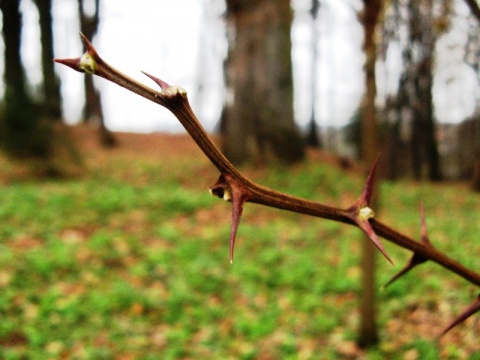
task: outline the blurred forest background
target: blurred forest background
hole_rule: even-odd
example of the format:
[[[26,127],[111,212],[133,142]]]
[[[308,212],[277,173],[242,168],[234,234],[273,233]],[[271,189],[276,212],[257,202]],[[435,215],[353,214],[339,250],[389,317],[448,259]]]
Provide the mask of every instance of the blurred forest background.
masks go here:
[[[379,293],[380,335],[374,309],[354,310],[359,292],[373,308],[377,301],[375,293],[367,294],[366,267],[357,260],[361,243],[353,230],[332,222],[316,222],[296,214],[281,214],[263,208],[246,215],[239,234],[241,267],[224,265],[229,216],[223,205],[199,193],[199,184],[212,179],[212,167],[170,113],[115,86],[54,64],[53,58],[78,57],[82,52],[78,31],[91,39],[102,57],[112,65],[147,84],[139,69],[186,88],[194,111],[233,164],[254,164],[242,168],[252,179],[297,196],[346,205],[352,203],[363,185],[365,167],[381,153],[379,170],[385,179],[379,203],[388,221],[403,231],[418,234],[418,213],[412,209],[421,199],[432,216],[434,244],[469,268],[478,268],[478,192],[480,188],[480,8],[475,0],[206,0],[190,1],[38,0],[0,0],[2,19],[0,133],[1,158],[0,191],[0,264],[0,358],[20,359],[46,352],[53,358],[151,358],[154,353],[170,358],[313,358],[322,353],[327,358],[478,358],[478,318],[437,341],[436,336],[478,289],[471,289],[444,269],[429,269]],[[376,281],[372,265],[370,288],[386,282],[396,270],[382,268]],[[400,264],[406,255],[394,246],[387,250]],[[47,178],[42,182],[30,181],[31,174]]]
[[[477,3],[471,0],[405,1],[316,1],[248,2],[202,0],[178,13],[194,13],[191,27],[196,31],[195,44],[188,44],[188,36],[179,31],[179,40],[186,41],[191,53],[184,56],[194,59],[174,70],[183,72],[183,86],[189,90],[191,100],[208,130],[221,132],[225,138],[223,149],[232,161],[239,162],[254,158],[267,162],[270,154],[289,162],[302,159],[304,145],[321,147],[346,159],[362,159],[362,145],[370,136],[380,142],[376,150],[382,151],[384,175],[391,179],[403,177],[470,180],[475,189],[479,189],[479,136],[478,105],[479,12]],[[127,128],[134,131],[146,131],[141,125],[142,111],[124,110],[121,101],[113,102],[109,88],[87,76],[82,85],[51,63],[54,56],[71,56],[71,50],[78,47],[77,30],[106,47],[112,43],[123,52],[126,47],[116,35],[101,27],[110,24],[112,18],[135,25],[142,17],[124,5],[105,1],[35,1],[26,0],[2,2],[4,51],[1,124],[1,141],[5,150],[16,157],[31,156],[46,158],[53,156],[54,128],[60,123],[89,123],[98,126],[101,142],[108,147],[116,143],[109,129]],[[157,49],[157,55],[169,57],[165,41],[140,34],[139,47]],[[163,37],[173,38],[170,22],[169,28],[157,26]],[[133,44],[132,53],[122,56],[136,62],[134,51],[146,58]],[[138,5],[146,15],[149,4]],[[29,18],[28,28],[21,26],[24,18]],[[157,117],[153,120],[159,125],[164,120]],[[171,125],[170,131],[178,131],[178,126]],[[370,117],[374,126],[368,129]]]

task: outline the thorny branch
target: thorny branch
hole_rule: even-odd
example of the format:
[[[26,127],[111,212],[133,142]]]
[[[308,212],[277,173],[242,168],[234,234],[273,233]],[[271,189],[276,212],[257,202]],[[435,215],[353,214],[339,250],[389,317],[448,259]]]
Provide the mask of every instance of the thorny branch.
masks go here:
[[[387,285],[402,276],[414,267],[428,260],[434,262],[455,273],[471,283],[480,287],[480,274],[465,267],[432,246],[428,238],[424,217],[423,206],[421,210],[421,241],[416,241],[374,218],[374,212],[369,206],[373,187],[376,167],[376,162],[369,175],[362,193],[351,207],[344,209],[293,196],[273,190],[257,184],[243,176],[225,157],[210,139],[196,117],[189,104],[186,91],[178,86],[171,86],[164,81],[145,73],[151,79],[160,87],[162,91],[156,91],[123,74],[109,65],[100,57],[91,43],[81,34],[82,39],[87,50],[81,57],[69,59],[57,59],[53,61],[66,65],[79,72],[97,75],[129,90],[170,110],[178,119],[203,152],[222,174],[210,188],[210,193],[232,203],[232,223],[230,239],[230,262],[233,258],[236,233],[245,203],[249,202],[353,225],[365,232],[382,254],[393,264],[378,238],[382,237],[401,247],[413,252],[411,260]],[[444,330],[443,334],[467,318],[480,310],[480,294],[468,308]]]

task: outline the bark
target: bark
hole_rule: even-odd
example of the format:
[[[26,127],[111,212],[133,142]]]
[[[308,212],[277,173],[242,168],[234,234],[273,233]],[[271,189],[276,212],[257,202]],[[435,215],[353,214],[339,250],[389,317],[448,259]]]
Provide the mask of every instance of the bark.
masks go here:
[[[224,127],[225,131],[223,149],[228,158],[236,164],[249,160],[269,161],[273,157],[286,162],[294,162],[304,157],[304,144],[295,125],[293,115],[293,88],[290,29],[292,18],[292,11],[288,0],[273,1],[269,0],[250,1],[240,0],[228,0],[227,5],[227,12],[230,29],[234,32],[230,38],[230,45],[227,68],[227,84],[231,97],[227,104]]]
[[[364,11],[362,20],[364,29],[364,51],[366,55],[366,60],[364,69],[365,73],[365,92],[362,109],[361,137],[362,141],[361,150],[363,163],[368,166],[374,163],[379,151],[378,140],[378,128],[376,116],[375,100],[376,96],[376,81],[375,66],[377,54],[377,46],[375,35],[381,12],[382,6],[381,0],[364,0]],[[376,252],[374,247],[368,239],[364,239],[362,254],[362,284],[360,314],[361,319],[358,340],[358,344],[362,347],[369,347],[375,345],[378,341],[378,333],[376,321],[376,287],[375,283],[376,263]],[[373,204],[370,204],[372,208],[377,209],[378,199],[378,193],[372,197]]]
[[[3,16],[3,35],[5,46],[5,56],[4,60],[5,68],[5,88],[4,107],[1,115],[1,137],[4,148],[8,154],[17,157],[34,157],[47,158],[50,138],[47,126],[41,126],[35,105],[26,92],[25,83],[25,75],[21,60],[21,33],[22,21],[19,6],[20,1],[16,0],[0,1],[0,6]]]
[[[310,12],[312,19],[312,70],[311,75],[312,79],[311,90],[312,94],[311,95],[312,100],[311,115],[307,137],[307,145],[311,147],[320,148],[322,144],[319,136],[318,127],[316,119],[317,107],[316,108],[317,92],[318,62],[319,55],[317,43],[318,39],[317,21],[320,4],[319,0],[312,0]]]
[[[100,94],[94,85],[93,77],[89,76],[85,76],[84,81],[86,100],[83,115],[84,122],[88,123],[92,123],[99,126],[99,132],[100,142],[104,145],[109,147],[116,145],[116,140],[112,133],[107,129],[101,104],[101,98]],[[89,39],[93,39],[97,32],[100,19],[99,16],[99,12],[100,0],[95,0],[95,11],[92,16],[87,15],[84,8],[84,0],[78,0],[78,7],[79,11],[81,32]]]
[[[43,89],[43,97],[42,106],[44,115],[51,119],[60,120],[62,115],[61,108],[61,102],[60,85],[59,80],[54,71],[54,64],[52,60],[54,57],[54,47],[52,25],[53,24],[51,10],[52,0],[35,0],[35,2],[39,12],[39,18],[41,34],[42,55]]]
[[[424,168],[428,169],[428,178],[433,181],[441,180],[440,159],[437,146],[436,135],[436,128],[433,113],[432,88],[433,78],[433,63],[435,43],[435,37],[433,27],[433,20],[431,12],[431,5],[427,2],[425,13],[421,13],[420,5],[410,0],[409,4],[410,18],[410,38],[411,46],[421,47],[422,50],[420,58],[415,66],[414,73],[410,80],[414,92],[411,105],[413,118],[412,121],[412,136],[411,140],[412,158],[412,169],[414,177],[419,181],[423,176]]]

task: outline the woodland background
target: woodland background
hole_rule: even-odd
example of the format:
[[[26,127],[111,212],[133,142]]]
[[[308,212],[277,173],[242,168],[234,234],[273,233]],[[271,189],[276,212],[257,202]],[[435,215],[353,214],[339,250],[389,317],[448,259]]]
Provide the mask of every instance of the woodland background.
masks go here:
[[[144,112],[133,101],[108,96],[109,86],[82,74],[80,87],[72,87],[51,59],[81,55],[72,37],[72,48],[59,48],[54,39],[55,15],[74,8],[75,20],[67,24],[95,41],[102,23],[108,24],[108,0],[76,1],[1,1],[4,61],[0,115],[1,167],[1,255],[0,340],[2,357],[16,359],[47,353],[53,358],[164,358],[323,358],[412,358],[478,358],[479,322],[475,316],[453,332],[439,340],[435,337],[471,300],[477,290],[438,267],[428,267],[369,299],[379,307],[378,318],[355,309],[362,289],[359,235],[339,225],[264,209],[251,213],[242,223],[237,254],[242,263],[227,267],[228,210],[199,191],[213,182],[212,168],[186,135],[115,133],[115,121],[108,109],[117,105],[133,124],[142,122]],[[418,234],[418,202],[423,201],[430,217],[431,238],[439,248],[472,269],[478,269],[478,191],[480,187],[480,119],[478,115],[479,5],[473,0],[342,1],[220,1],[197,1],[205,24],[199,38],[193,72],[185,85],[199,114],[214,120],[206,125],[229,159],[258,181],[295,195],[348,205],[360,192],[365,168],[381,153],[379,172],[384,181],[378,203],[382,215],[405,232]],[[38,14],[38,78],[32,83],[32,65],[23,58],[28,52],[22,19],[33,11]],[[144,33],[137,41],[143,46],[131,51],[124,35],[113,34],[110,41],[101,40],[97,48],[114,67],[118,65],[101,50],[111,42],[141,65],[142,47],[155,47],[156,38]],[[333,48],[350,49],[335,36],[335,19],[343,20],[358,48],[352,52],[334,52]],[[83,109],[74,127],[68,111],[71,96]],[[377,289],[396,272],[382,265],[375,281]],[[356,98],[335,93],[343,87],[359,90]],[[401,262],[409,256],[392,247],[387,249]],[[359,69],[360,75],[349,79],[349,66]],[[368,318],[377,325],[366,330],[362,323]],[[119,18],[130,27],[129,17],[121,12]],[[163,28],[163,32],[175,33],[175,25]],[[166,13],[157,13],[159,27]],[[347,62],[337,56],[348,53]]]

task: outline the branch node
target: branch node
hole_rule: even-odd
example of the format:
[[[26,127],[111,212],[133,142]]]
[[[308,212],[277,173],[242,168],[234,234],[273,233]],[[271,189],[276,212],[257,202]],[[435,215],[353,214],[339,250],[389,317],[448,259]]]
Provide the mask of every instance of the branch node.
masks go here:
[[[230,236],[230,263],[233,263],[234,250],[237,232],[243,210],[244,205],[250,198],[250,191],[242,184],[233,179],[231,176],[222,174],[214,184],[210,186],[209,190],[212,195],[222,198],[226,201],[232,202],[232,222]]]
[[[416,252],[414,252],[408,263],[395,275],[383,286],[386,287],[390,285],[395,281],[407,273],[415,267],[429,260],[424,256]],[[428,235],[428,230],[426,224],[424,206],[422,201],[420,204],[421,232],[421,236],[420,240],[423,245],[427,247],[433,248],[430,242]]]
[[[65,65],[79,72],[91,74],[95,74],[97,64],[101,59],[93,46],[89,40],[80,32],[80,36],[86,48],[86,52],[82,56],[77,58],[61,59],[54,59],[54,63],[55,62]]]
[[[184,89],[178,86],[172,86],[160,79],[143,71],[141,72],[148,77],[156,83],[161,89],[163,93],[166,97],[175,97],[179,95],[183,97],[187,97],[187,91]]]
[[[155,82],[161,89],[163,91],[167,90],[170,86],[169,84],[162,80],[158,78],[143,71],[141,71],[141,72]]]
[[[374,211],[369,206],[373,192],[375,174],[378,162],[378,158],[377,158],[369,174],[364,188],[360,196],[351,207],[347,209],[347,214],[352,221],[369,237],[377,248],[392,265],[394,265],[392,260],[383,247],[373,229],[369,221],[370,219],[374,218]]]

